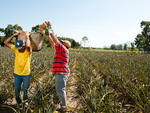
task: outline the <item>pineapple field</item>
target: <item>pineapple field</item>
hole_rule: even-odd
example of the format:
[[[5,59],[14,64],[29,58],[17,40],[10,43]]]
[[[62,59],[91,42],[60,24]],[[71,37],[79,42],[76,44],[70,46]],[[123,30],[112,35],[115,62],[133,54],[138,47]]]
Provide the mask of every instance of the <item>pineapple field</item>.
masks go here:
[[[71,113],[150,113],[150,54],[139,53],[135,53],[131,52],[130,53],[122,52],[104,51],[98,50],[88,50],[70,49],[70,59],[69,64],[71,72],[67,84],[67,103]],[[53,60],[54,50],[50,48],[43,48],[41,51],[32,53],[31,68],[32,75],[31,80],[31,85],[29,93],[29,104],[28,108],[23,105],[19,108],[15,106],[14,83],[13,71],[14,63],[14,52],[7,48],[0,47],[0,104],[0,113],[6,111],[10,113],[51,113],[55,112],[59,102],[58,98],[55,91],[55,83],[54,78],[52,74],[52,69],[51,65]]]

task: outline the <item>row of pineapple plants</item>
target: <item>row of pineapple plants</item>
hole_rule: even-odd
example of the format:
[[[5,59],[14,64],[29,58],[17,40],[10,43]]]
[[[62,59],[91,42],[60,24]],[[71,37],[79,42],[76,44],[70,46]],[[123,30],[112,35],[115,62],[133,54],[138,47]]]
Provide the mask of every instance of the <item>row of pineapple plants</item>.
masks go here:
[[[81,105],[80,109],[76,109],[76,112],[83,113],[83,112],[92,113],[97,113],[102,112],[106,113],[117,112],[149,112],[150,100],[150,95],[149,91],[150,85],[150,69],[149,71],[150,63],[150,55],[146,54],[124,53],[118,53],[95,51],[89,51],[71,50],[70,55],[70,63],[71,73],[75,73],[75,78],[77,82],[76,87],[77,87],[76,94],[80,100]],[[46,113],[51,112],[55,110],[58,103],[58,99],[56,95],[55,90],[54,78],[48,74],[51,69],[51,62],[53,58],[53,50],[49,49],[44,49],[39,52],[33,53],[32,61],[31,63],[32,77],[31,81],[34,85],[34,92],[32,89],[30,93],[32,95],[30,98],[30,106],[25,110],[23,105],[21,109],[15,111],[19,113],[30,111],[38,113]],[[1,63],[0,67],[1,73],[0,80],[1,78],[0,95],[0,99],[2,100],[0,104],[3,105],[8,98],[14,98],[13,81],[13,66],[14,56],[13,52],[8,49],[4,48],[0,48],[0,59]],[[43,74],[48,75],[44,79],[41,84],[38,80]]]
[[[78,64],[76,67],[79,72],[77,75],[78,83],[78,88],[77,92],[80,98],[83,103],[83,111],[92,113],[107,112],[141,112],[146,113],[144,112],[149,112],[150,100],[150,94],[149,90],[150,86],[149,82],[150,74],[149,65],[150,67],[150,60],[149,62],[150,55],[146,54],[122,53],[109,53],[86,51],[85,53],[84,51],[80,52],[79,51],[76,53],[78,60]]]

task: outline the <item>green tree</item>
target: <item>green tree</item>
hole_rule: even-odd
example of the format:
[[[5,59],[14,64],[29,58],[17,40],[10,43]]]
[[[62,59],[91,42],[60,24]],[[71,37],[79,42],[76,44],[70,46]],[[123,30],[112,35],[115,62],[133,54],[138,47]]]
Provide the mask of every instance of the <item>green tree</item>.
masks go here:
[[[3,44],[5,38],[4,35],[4,28],[0,28],[0,45],[3,46],[4,46],[4,42]],[[2,35],[3,35],[3,36],[2,37]]]
[[[117,49],[115,44],[112,44],[110,47],[110,49],[115,50]]]
[[[127,44],[124,44],[123,49],[126,50],[127,50]]]
[[[35,27],[32,27],[31,32],[35,32],[40,33],[40,29],[39,31],[40,25],[36,25]]]
[[[122,50],[123,48],[124,47],[120,44],[118,45],[112,44],[110,47],[110,49],[115,50]]]
[[[122,44],[120,44],[116,46],[117,51],[118,50],[122,50],[123,48]]]
[[[76,42],[73,38],[71,45],[72,44],[73,49],[74,48],[76,48],[80,47],[80,46],[79,42]]]
[[[0,33],[4,33],[5,29],[4,31],[4,28],[0,28]]]
[[[0,45],[3,46],[4,46],[4,42],[5,38],[4,36],[0,36]]]
[[[13,26],[15,31],[23,30],[22,27],[17,24],[16,24]]]
[[[22,27],[17,24],[14,25],[14,26],[10,24],[4,29],[5,38],[6,37],[8,37],[21,30],[23,30]]]
[[[84,47],[85,47],[88,40],[88,37],[86,36],[85,35],[82,39],[83,44],[84,42]]]
[[[58,39],[61,40],[66,40],[70,41],[72,49],[73,48],[79,48],[81,45],[80,46],[79,42],[77,42],[73,39],[72,38],[60,37],[58,35]]]
[[[148,21],[142,21],[141,24],[142,30],[141,34],[138,34],[135,39],[135,44],[136,46],[139,50],[150,51],[150,22]]]
[[[4,46],[4,40],[8,37],[21,30],[22,30],[22,27],[17,24],[14,25],[10,24],[5,28],[0,28],[0,33],[3,35],[0,35],[0,45],[3,46]],[[11,41],[14,42],[14,40]]]
[[[135,48],[135,44],[133,43],[131,43],[131,50],[133,51]]]

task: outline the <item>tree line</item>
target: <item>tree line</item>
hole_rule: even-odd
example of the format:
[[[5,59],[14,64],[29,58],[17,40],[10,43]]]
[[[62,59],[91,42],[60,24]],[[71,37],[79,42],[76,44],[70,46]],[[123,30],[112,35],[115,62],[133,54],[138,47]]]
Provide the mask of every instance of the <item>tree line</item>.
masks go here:
[[[21,30],[23,30],[23,28],[17,24],[14,25],[10,24],[5,28],[0,28],[0,46],[4,46],[4,40],[8,37]],[[59,40],[67,40],[71,42],[72,48],[77,48],[81,46],[79,42],[75,41],[73,38],[63,37],[57,36]],[[40,33],[39,29],[40,25],[35,25],[37,26],[32,27],[31,32],[33,32]],[[44,36],[44,41],[43,45],[47,47],[50,47],[50,45],[47,38],[45,37]],[[14,39],[10,42],[15,43],[15,41],[17,38],[16,36],[16,39]]]
[[[137,34],[137,36],[135,38],[134,42],[130,43],[130,45],[124,44],[125,45],[120,44],[116,45],[117,44],[113,44],[109,47],[111,48],[107,48],[105,49],[118,50],[128,50],[128,49],[132,50],[136,50],[138,49],[140,51],[150,51],[150,21],[142,21],[140,24],[142,29],[141,33]]]
[[[119,45],[113,44],[109,47],[111,48],[104,48],[104,49],[121,50],[129,50],[127,49],[133,50],[137,49],[141,51],[150,51],[150,21],[143,21],[140,23],[141,29],[142,27],[141,33],[137,34],[136,38],[135,36],[135,41],[131,43],[130,42],[130,46],[126,44],[122,45],[123,44],[117,44]],[[21,30],[23,30],[23,28],[17,24],[14,25],[10,24],[5,28],[0,28],[0,46],[4,46],[4,43],[3,43],[6,38],[17,32]],[[76,48],[81,47],[81,44],[73,39],[74,38],[63,37],[57,36],[59,40],[69,40],[71,42],[72,46],[72,48]],[[32,27],[31,32],[33,32],[40,33],[39,29],[40,25],[35,25],[37,26]],[[85,49],[86,42],[87,44],[88,40],[88,39],[85,35],[82,39],[82,41]],[[49,47],[50,45],[47,38],[44,38],[44,44],[42,45]],[[15,43],[15,39],[11,41],[13,42],[11,43]]]
[[[141,22],[141,26],[142,30],[141,33],[136,36],[135,40],[135,44],[139,50],[148,51],[150,51],[150,21],[143,21]]]
[[[117,44],[112,44],[110,47],[111,50],[136,50],[135,43],[133,42],[131,42],[130,45],[125,43],[126,44],[121,44],[115,45]]]

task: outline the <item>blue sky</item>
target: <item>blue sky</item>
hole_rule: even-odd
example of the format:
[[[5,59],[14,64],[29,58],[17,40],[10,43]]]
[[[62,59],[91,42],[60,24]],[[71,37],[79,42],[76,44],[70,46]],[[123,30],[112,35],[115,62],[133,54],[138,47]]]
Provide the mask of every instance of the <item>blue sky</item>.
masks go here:
[[[59,36],[74,38],[75,40],[80,42],[83,36],[87,36],[89,40],[88,45],[94,47],[100,47],[109,46],[112,44],[117,44],[124,43],[130,41],[134,41],[137,34],[141,32],[140,23],[143,19],[144,20],[150,21],[150,0],[1,0],[0,7],[0,27],[5,27],[9,24],[18,24],[22,26],[25,31],[30,31],[32,27],[43,22],[43,21],[48,20],[52,22],[54,32]]]

